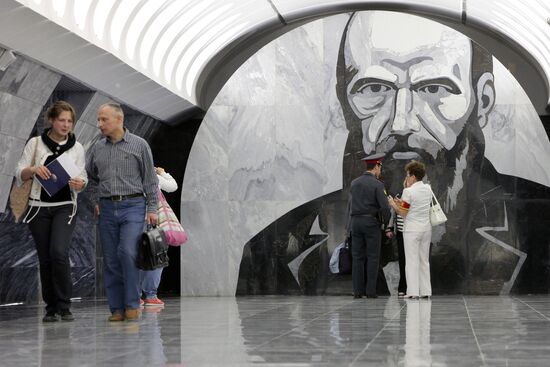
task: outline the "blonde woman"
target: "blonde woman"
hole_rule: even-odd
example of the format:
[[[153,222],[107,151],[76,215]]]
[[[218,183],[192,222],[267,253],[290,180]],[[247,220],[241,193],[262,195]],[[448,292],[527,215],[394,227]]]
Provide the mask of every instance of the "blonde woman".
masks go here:
[[[75,224],[75,217],[77,210],[77,194],[86,187],[85,155],[83,146],[77,141],[73,132],[76,121],[75,111],[69,103],[59,100],[49,108],[46,115],[50,126],[40,136],[30,139],[16,168],[16,181],[20,185],[27,180],[33,180],[29,201],[29,208],[23,222],[28,223],[35,243],[39,261],[42,296],[46,306],[46,314],[43,318],[44,323],[58,321],[60,316],[62,321],[73,321],[74,317],[70,310],[72,291],[72,284],[69,257],[69,248]],[[67,154],[74,162],[80,171],[80,175],[72,179],[60,190],[51,196],[43,189],[36,178],[48,179],[53,176],[47,165],[63,154]]]

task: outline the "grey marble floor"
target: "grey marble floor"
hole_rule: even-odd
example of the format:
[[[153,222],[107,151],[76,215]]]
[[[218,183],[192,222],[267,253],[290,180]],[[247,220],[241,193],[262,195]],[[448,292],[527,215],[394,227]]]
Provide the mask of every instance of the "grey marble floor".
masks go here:
[[[139,322],[108,323],[106,301],[86,301],[74,303],[75,322],[41,323],[43,311],[41,306],[0,306],[0,366],[246,366],[250,365],[319,366],[380,366],[548,366],[550,358],[550,296],[484,297],[441,296],[428,300],[399,300],[394,297],[354,300],[350,297],[268,297],[218,298],[201,297],[166,299],[165,309],[146,308]]]

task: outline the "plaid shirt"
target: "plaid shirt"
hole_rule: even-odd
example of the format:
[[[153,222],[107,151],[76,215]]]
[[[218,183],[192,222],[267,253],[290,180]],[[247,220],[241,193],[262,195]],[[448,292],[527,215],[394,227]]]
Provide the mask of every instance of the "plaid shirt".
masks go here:
[[[99,197],[109,197],[115,195],[129,195],[139,193],[144,193],[146,200],[148,213],[156,213],[158,206],[158,197],[157,192],[158,182],[153,163],[151,151],[146,141],[125,129],[124,137],[114,144],[108,139],[104,137],[91,147],[88,153],[86,168],[89,178],[89,187],[93,202],[97,204]]]

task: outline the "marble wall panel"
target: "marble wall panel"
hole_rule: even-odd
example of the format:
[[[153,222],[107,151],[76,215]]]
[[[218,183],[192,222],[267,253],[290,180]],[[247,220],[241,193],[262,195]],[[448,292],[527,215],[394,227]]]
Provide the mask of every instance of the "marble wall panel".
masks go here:
[[[329,128],[327,123],[308,105],[302,106],[250,106],[233,109],[232,115],[226,117],[230,122],[228,135],[229,151],[228,173],[229,177],[229,199],[242,201],[255,200],[310,200],[320,196],[324,192],[338,189],[338,184],[341,180],[341,172],[335,169],[341,165],[341,155],[333,153],[343,146],[347,135],[344,129],[337,130]],[[330,139],[324,139],[323,135],[310,133],[319,130],[331,131]],[[247,145],[241,142],[248,141]]]
[[[26,301],[27,302],[37,302],[39,295],[39,285],[37,261],[34,243],[27,225],[21,224],[16,224],[9,220],[9,215],[7,213],[0,216],[0,273],[2,273],[2,277],[0,277],[0,303],[6,303]]]
[[[19,55],[16,61],[9,66],[4,72],[0,72],[0,144],[4,153],[0,165],[0,173],[13,175],[13,171],[28,138],[42,110],[43,105],[61,78],[59,75]],[[4,198],[8,196],[11,185],[1,185],[0,190],[0,197]],[[5,211],[5,199],[0,207],[0,213]]]
[[[190,154],[198,158],[189,159],[186,169],[185,177],[189,182],[182,191],[182,201],[226,201],[228,198],[228,145],[229,122],[237,112],[236,108],[228,106],[219,106],[210,108],[209,113],[213,123],[200,129],[193,145],[193,152]]]
[[[90,266],[83,267],[77,266],[72,266],[71,270],[73,282],[73,298],[78,298],[76,297],[91,299],[96,298],[96,289],[95,285],[96,281],[96,267],[95,262]]]
[[[38,302],[40,297],[39,284],[39,272],[37,266],[33,267],[4,267],[0,268],[0,279],[3,279],[0,283],[0,304],[25,302],[23,303],[34,303]],[[18,284],[20,286],[11,286],[14,284]]]
[[[275,219],[296,206],[296,202],[290,201],[247,201],[243,202],[229,201],[183,202],[181,210],[181,220],[184,224],[189,236],[189,241],[181,247],[181,294],[192,296],[232,296],[235,292],[238,273],[242,255],[243,246],[231,246],[236,243],[241,243],[254,234],[257,228],[265,226]],[[209,228],[209,231],[203,231],[202,228]]]
[[[39,105],[44,105],[61,78],[61,75],[46,68],[36,63],[21,56],[18,56],[15,62],[10,65],[0,76],[0,90]]]
[[[7,187],[11,188],[11,187],[13,180],[13,175],[9,175],[3,174],[0,173],[0,186],[3,187]],[[9,197],[10,190],[0,190],[0,208],[5,208],[7,205]]]
[[[324,109],[324,96],[318,92],[323,89],[326,77],[323,71],[325,65],[323,36],[323,22],[315,22],[284,35],[273,42],[270,46],[275,49],[275,65],[276,69],[275,78],[270,85],[275,94],[275,105],[279,108],[286,106],[299,106],[308,105]],[[293,55],[301,54],[300,58],[293,57]],[[306,70],[302,65],[309,65]]]
[[[334,154],[335,150],[342,152],[347,134],[344,124],[332,123],[330,105],[323,103],[324,96],[317,91],[324,89],[328,78],[324,78],[324,51],[321,22],[299,30],[300,37],[285,38],[263,48],[256,58],[252,58],[242,66],[243,73],[232,78],[221,92],[210,110],[196,138],[187,168],[182,194],[182,221],[192,232],[189,247],[200,246],[202,252],[207,248],[216,248],[216,241],[209,239],[209,231],[194,233],[192,229],[201,224],[188,217],[187,205],[198,205],[197,200],[223,199],[222,192],[227,190],[231,208],[231,228],[226,241],[235,254],[242,256],[243,239],[254,235],[259,225],[267,224],[299,204],[322,195],[325,190],[334,191],[341,185],[341,170],[335,169],[341,165],[342,154]],[[311,68],[309,73],[295,66],[299,61],[289,56],[302,49],[308,49],[304,61]],[[239,259],[232,258],[231,287],[235,288]],[[182,267],[182,293],[187,295],[186,280],[189,272],[184,261]],[[213,283],[208,286],[218,292],[228,293],[224,286]],[[215,172],[225,172],[226,181],[220,180],[221,175],[213,175],[212,164],[219,168]],[[227,153],[227,161],[217,155],[211,152],[221,152]],[[182,249],[182,262],[187,251],[191,249]],[[223,206],[223,202],[218,202],[215,207]]]
[[[270,86],[276,81],[276,67],[275,63],[276,57],[276,51],[272,45],[267,45],[253,57],[249,58],[239,69],[243,73],[247,75],[251,82],[246,87],[242,87],[242,80],[239,78],[230,78],[226,83],[223,90],[231,90],[234,92],[230,93],[221,91],[216,98],[216,103],[212,106],[231,106],[235,105],[242,106],[242,101],[248,101],[248,106],[273,106],[275,103],[275,90]]]
[[[100,106],[106,103],[113,102],[110,98],[96,91],[90,98],[89,101],[79,117],[75,129],[75,134],[78,140],[86,150],[100,138],[100,132],[97,126],[97,112]]]
[[[544,157],[550,157],[550,144],[548,144],[548,137],[537,114],[524,91],[517,86],[517,82],[501,63],[495,60],[494,69],[497,98],[494,109],[490,115],[487,125],[483,130],[486,139],[485,150],[485,156],[494,164],[497,171],[501,173],[525,178],[546,186],[550,186],[550,171]]]
[[[189,241],[181,249],[181,268],[186,270],[182,272],[181,283],[182,293],[191,296],[212,296],[231,295],[231,281],[229,277],[231,270],[228,265],[228,258],[229,246],[225,246],[230,235],[228,225],[230,218],[229,208],[227,202],[189,202],[182,206],[181,219],[188,229]],[[190,238],[196,235],[191,228],[199,228],[203,226],[207,227],[211,230],[200,238],[210,243],[216,243],[220,246],[200,246]],[[194,242],[196,246],[187,246]],[[211,210],[202,210],[207,207]]]
[[[104,266],[103,259],[102,257],[97,259],[95,268],[96,276],[95,289],[94,287],[95,293],[95,297],[98,298],[106,298],[106,294],[104,284]]]
[[[11,136],[21,139],[25,142],[29,137],[31,130],[34,126],[39,115],[42,110],[42,106],[6,92],[0,91],[0,102],[2,106],[2,113],[0,116],[0,131],[5,134]]]
[[[146,138],[146,140],[153,136],[157,130],[159,125],[157,121],[151,117],[139,114],[135,115],[125,115],[125,125],[128,129],[130,131],[135,134]]]
[[[71,246],[72,251],[71,258],[73,265],[83,268],[93,266],[95,262],[95,223],[96,221],[94,215],[92,204],[85,190],[78,198],[78,213],[76,219],[77,220]]]
[[[23,140],[17,137],[0,133],[0,145],[4,151],[0,157],[0,166],[1,170],[0,173],[13,176],[18,162],[22,154],[24,147]]]
[[[97,112],[100,106],[106,103],[114,102],[110,98],[98,92],[94,93],[86,107],[82,112],[78,120],[93,126],[97,127]]]
[[[93,126],[89,124],[83,122],[76,125],[75,131],[75,135],[77,139],[83,146],[86,151],[100,138],[100,132],[97,126]]]

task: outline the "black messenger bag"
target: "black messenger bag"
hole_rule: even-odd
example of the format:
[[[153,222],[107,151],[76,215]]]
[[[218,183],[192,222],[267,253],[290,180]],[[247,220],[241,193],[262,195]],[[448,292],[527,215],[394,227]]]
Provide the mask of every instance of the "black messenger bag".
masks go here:
[[[167,252],[168,248],[163,230],[160,227],[148,225],[146,231],[142,234],[138,249],[137,262],[137,266],[139,269],[147,271],[165,267],[169,265],[168,256]]]

